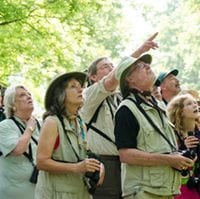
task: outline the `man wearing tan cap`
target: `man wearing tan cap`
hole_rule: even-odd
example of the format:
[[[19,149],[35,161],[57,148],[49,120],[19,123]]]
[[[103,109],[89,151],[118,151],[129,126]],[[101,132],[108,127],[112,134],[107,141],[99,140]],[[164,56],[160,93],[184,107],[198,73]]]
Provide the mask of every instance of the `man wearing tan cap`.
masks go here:
[[[115,142],[114,135],[114,125],[113,121],[115,112],[122,97],[115,91],[118,85],[118,81],[115,76],[115,69],[111,61],[107,57],[102,57],[93,62],[90,66],[88,71],[91,84],[88,88],[85,89],[84,94],[85,101],[83,106],[81,110],[82,117],[88,125],[88,144],[90,149],[94,152],[100,154],[101,160],[103,161],[105,168],[105,178],[103,184],[97,188],[96,192],[94,195],[94,199],[121,199],[121,165],[119,159],[118,153]],[[134,57],[139,57],[143,53],[151,49],[157,48],[157,44],[152,40],[157,36],[157,32],[149,38],[146,42],[131,55]]]
[[[114,131],[117,147],[119,151],[120,160],[122,163],[122,195],[124,199],[173,199],[174,195],[179,194],[179,189],[181,176],[179,170],[187,168],[193,165],[194,161],[175,152],[178,150],[177,145],[175,135],[173,130],[169,123],[164,111],[158,105],[152,96],[150,91],[155,81],[155,76],[150,66],[152,59],[151,55],[147,54],[136,59],[132,57],[125,57],[120,63],[117,68],[122,70],[116,70],[116,78],[119,79],[121,92],[124,98],[117,111],[115,117],[115,127]]]

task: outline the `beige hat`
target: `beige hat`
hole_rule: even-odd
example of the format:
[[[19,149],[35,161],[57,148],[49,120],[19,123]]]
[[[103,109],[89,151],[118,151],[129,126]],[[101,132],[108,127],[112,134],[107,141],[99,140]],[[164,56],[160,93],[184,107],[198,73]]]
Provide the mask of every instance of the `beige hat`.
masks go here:
[[[82,87],[86,81],[86,79],[87,75],[85,73],[79,72],[68,72],[70,73],[65,73],[58,76],[51,82],[47,89],[44,102],[46,110],[48,110],[52,104],[53,102],[53,100],[52,100],[55,96],[55,91],[63,82],[67,82],[69,79],[74,78],[78,80],[81,83]]]
[[[125,97],[127,95],[128,89],[124,84],[125,78],[129,70],[132,66],[132,65],[138,61],[142,61],[146,63],[151,64],[152,60],[152,56],[150,54],[146,54],[138,58],[131,57],[131,56],[123,58],[117,67],[115,73],[116,78],[119,82],[120,89],[123,97]]]

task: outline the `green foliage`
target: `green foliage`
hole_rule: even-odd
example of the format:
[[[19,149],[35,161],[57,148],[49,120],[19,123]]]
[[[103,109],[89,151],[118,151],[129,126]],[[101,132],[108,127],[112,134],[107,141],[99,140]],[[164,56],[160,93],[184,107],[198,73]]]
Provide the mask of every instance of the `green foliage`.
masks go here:
[[[153,54],[155,69],[157,73],[164,69],[167,70],[174,68],[178,68],[180,72],[179,77],[183,85],[192,88],[200,89],[200,84],[197,83],[200,77],[199,67],[200,63],[200,33],[199,29],[200,19],[200,0],[187,0],[183,1],[175,0],[166,0],[161,3],[157,0],[143,1],[145,0],[124,1],[106,0],[0,0],[0,83],[6,84],[20,82],[25,83],[35,93],[37,101],[42,103],[43,99],[43,95],[50,80],[56,75],[66,71],[77,70],[82,71],[86,69],[91,61],[100,56],[110,56],[116,61],[123,51],[129,45],[133,51],[132,45],[137,41],[138,35],[143,35],[144,39],[140,43],[151,33],[158,31],[159,34],[156,40],[159,44],[160,48]],[[144,29],[137,25],[138,20],[136,15],[129,23],[125,20],[123,13],[124,4],[128,4],[128,8],[139,13],[146,25]]]
[[[120,15],[120,4],[113,0],[108,2],[101,0],[37,0],[9,0],[11,1],[2,0],[0,3],[0,42],[1,46],[0,55],[0,76],[1,82],[9,83],[9,77],[16,76],[13,80],[23,79],[20,81],[28,83],[34,87],[38,87],[42,84],[45,89],[50,80],[56,75],[62,72],[73,70],[85,70],[91,61],[104,54],[110,56],[116,57],[122,49],[120,45],[122,35],[117,31]]]
[[[148,24],[160,33],[159,34],[156,40],[158,41],[160,47],[157,54],[154,57],[154,63],[156,72],[158,73],[162,70],[169,70],[176,67],[179,71],[179,78],[183,86],[186,87],[196,89],[200,91],[200,84],[198,84],[200,76],[200,71],[199,73],[200,65],[200,39],[199,41],[200,33],[199,29],[200,19],[200,14],[199,10],[200,6],[200,1],[192,0],[181,1],[177,0],[167,0],[165,7],[154,6],[156,4],[150,4],[138,1],[134,7],[137,7],[143,15],[147,24]]]

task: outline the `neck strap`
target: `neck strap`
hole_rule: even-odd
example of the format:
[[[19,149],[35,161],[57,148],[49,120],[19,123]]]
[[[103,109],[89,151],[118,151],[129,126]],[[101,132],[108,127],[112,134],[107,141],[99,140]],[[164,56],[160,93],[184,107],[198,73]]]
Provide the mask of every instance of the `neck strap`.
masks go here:
[[[31,143],[29,143],[29,153],[25,152],[23,154],[31,163],[34,167],[35,166],[34,163],[33,159],[33,155],[32,150]],[[25,127],[13,117],[10,117],[10,119],[14,121],[14,122],[17,126],[19,129],[22,135],[24,133],[25,129]],[[37,140],[32,136],[31,137],[31,138],[36,145],[38,144]],[[37,126],[40,131],[40,126],[38,121],[36,119],[37,123]]]
[[[172,150],[173,151],[177,151],[177,149],[170,141],[160,129],[160,128],[156,126],[156,125],[153,121],[145,111],[142,107],[142,106],[139,105],[136,101],[131,98],[128,97],[127,99],[133,102],[138,108],[143,115],[144,115],[147,120],[153,127],[166,141],[170,146]]]
[[[65,128],[64,120],[62,116],[60,115],[58,115],[56,116],[60,119],[59,120],[61,123],[63,130],[65,133],[67,139],[71,147],[71,148],[75,155],[77,159],[77,162],[83,161],[81,159],[74,148],[71,141]]]

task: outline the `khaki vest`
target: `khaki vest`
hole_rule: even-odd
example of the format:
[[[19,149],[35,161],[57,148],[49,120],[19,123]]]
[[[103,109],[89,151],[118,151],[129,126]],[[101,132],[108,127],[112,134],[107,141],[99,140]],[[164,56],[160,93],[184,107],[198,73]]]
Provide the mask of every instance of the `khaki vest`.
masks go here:
[[[46,172],[44,171],[40,171],[36,188],[36,194],[35,199],[50,198],[54,198],[58,199],[65,198],[70,198],[70,195],[74,195],[74,198],[81,199],[89,199],[90,197],[85,184],[84,185],[83,176],[85,174],[77,173],[69,173],[63,174]],[[67,138],[59,120],[56,116],[49,116],[57,122],[58,126],[59,137],[60,143],[59,148],[53,151],[52,156],[53,159],[57,160],[73,162],[77,162],[77,159],[72,147]],[[70,126],[68,121],[65,119],[64,121],[66,130],[70,140],[74,148],[81,159],[86,159],[86,147],[83,139],[78,139]],[[78,126],[79,131],[81,131],[79,124]],[[79,146],[77,145],[80,141]]]
[[[143,190],[155,194],[164,196],[178,194],[181,178],[180,173],[169,166],[144,166],[130,165],[123,163],[122,166],[122,182],[123,196],[131,194],[136,193],[140,190]],[[137,149],[148,152],[153,153],[162,153],[171,152],[172,150],[167,142],[152,126],[138,109],[134,103],[130,100],[126,99],[121,103],[120,107],[125,105],[130,109],[136,118],[138,122],[140,127],[139,132],[137,136]],[[163,124],[158,114],[157,110],[143,103],[141,105],[146,112],[154,122],[170,141],[176,147],[176,139],[173,131],[166,116],[162,112]],[[133,94],[131,97],[135,100]]]

